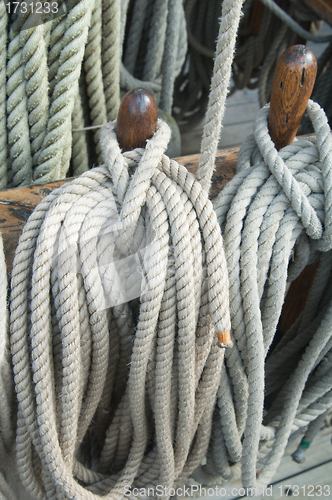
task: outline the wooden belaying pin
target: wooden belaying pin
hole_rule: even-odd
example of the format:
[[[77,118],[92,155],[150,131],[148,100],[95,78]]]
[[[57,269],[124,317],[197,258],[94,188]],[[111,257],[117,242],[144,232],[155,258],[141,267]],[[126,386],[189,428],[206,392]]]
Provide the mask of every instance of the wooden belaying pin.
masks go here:
[[[157,128],[158,112],[156,103],[151,93],[144,89],[139,88],[131,90],[123,97],[118,114],[116,128],[116,134],[120,148],[124,151],[129,151],[139,147],[144,148],[147,140],[151,138]]]
[[[316,77],[317,69],[317,64],[315,56],[312,51],[303,45],[294,45],[283,52],[278,61],[275,72],[272,89],[270,106],[269,121],[269,132],[272,140],[278,150],[292,143],[295,137],[312,92]]]

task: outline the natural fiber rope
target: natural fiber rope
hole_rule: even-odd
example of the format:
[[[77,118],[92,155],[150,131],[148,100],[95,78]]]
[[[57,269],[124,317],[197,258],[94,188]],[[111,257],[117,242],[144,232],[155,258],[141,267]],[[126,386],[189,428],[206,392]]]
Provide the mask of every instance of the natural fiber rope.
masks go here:
[[[134,481],[148,481],[138,467],[147,461],[149,482],[159,484],[160,480],[171,486],[176,478],[185,477],[195,469],[206,452],[209,438],[208,426],[219,381],[215,375],[221,368],[224,350],[217,347],[216,331],[229,331],[227,283],[220,232],[206,193],[187,170],[162,155],[169,138],[167,126],[160,121],[157,132],[145,149],[121,155],[112,126],[104,131],[101,143],[107,166],[95,169],[53,193],[41,203],[29,220],[18,245],[13,268],[11,298],[11,336],[16,388],[19,405],[19,436],[27,435],[39,457],[44,475],[51,480],[43,484],[29,454],[26,441],[17,443],[20,476],[28,491],[42,499],[42,490],[69,498],[96,498],[73,479],[72,474],[83,483],[94,482],[93,491],[111,491],[111,495],[123,495],[123,488]],[[116,322],[109,322],[98,262],[101,256],[96,240],[111,230],[116,239],[108,239],[108,259],[120,259],[122,251],[135,252],[143,242],[137,223],[145,212],[145,224],[152,224],[153,240],[143,257],[148,289],[141,297],[139,315],[131,357],[128,382],[125,393],[112,392],[114,422],[107,416],[106,435],[102,436],[100,466],[109,474],[119,434],[116,405],[121,413],[121,421],[127,421],[133,429],[123,458],[128,461],[121,475],[103,479],[79,465],[74,458],[91,423],[103,392],[112,390],[106,377],[109,366],[121,362],[121,352],[114,357],[107,345],[121,328],[112,307],[109,312]],[[144,388],[149,357],[155,342],[160,343],[152,369],[155,374],[148,407],[144,408]],[[146,419],[152,410],[154,414],[157,449],[152,450],[156,458],[149,467],[149,454],[143,459],[148,437]],[[91,333],[90,357],[83,353],[82,338],[85,321]],[[119,284],[108,260],[109,297],[117,293]],[[80,322],[79,296],[82,292],[87,302],[86,320]],[[81,264],[82,280],[72,274],[77,257]],[[177,358],[174,384],[171,378],[174,352]],[[29,376],[28,344],[31,353],[33,379]],[[52,323],[57,327],[52,350]],[[169,416],[164,412],[171,400],[173,407]],[[129,180],[128,172],[135,164],[135,174]],[[202,272],[205,265],[207,274],[202,288]],[[27,296],[30,278],[32,282],[30,300]],[[61,404],[55,413],[55,396]],[[190,450],[191,443],[197,431],[195,446]],[[82,365],[81,356],[92,363]],[[83,399],[82,375],[86,382]],[[61,352],[61,364],[57,360],[57,352]],[[178,391],[177,399],[170,395]]]
[[[0,189],[6,188],[7,181],[7,139],[6,112],[6,65],[7,43],[7,28],[8,18],[4,3],[1,3],[0,8]]]
[[[305,350],[294,372],[282,388],[263,422],[264,360],[275,333],[285,293],[289,258],[294,253],[295,262],[288,272],[293,278],[320,252],[325,263],[330,263],[331,136],[324,116],[318,106],[310,102],[308,112],[315,125],[317,140],[298,141],[278,154],[267,134],[267,109],[263,109],[257,121],[256,140],[261,152],[252,150],[253,140],[249,138],[240,155],[239,173],[218,198],[215,208],[224,236],[230,283],[233,349],[229,350],[218,349],[215,331],[229,330],[227,276],[219,226],[207,196],[214,163],[204,174],[199,170],[205,189],[185,169],[163,155],[170,132],[162,122],[145,149],[121,154],[112,124],[106,127],[101,141],[105,164],[52,193],[35,209],[24,230],[15,256],[11,289],[11,344],[18,402],[17,461],[21,481],[34,498],[98,498],[101,494],[122,499],[126,485],[173,485],[175,481],[183,481],[196,470],[196,477],[222,476],[229,479],[238,469],[237,462],[242,461],[243,486],[255,486],[257,459],[264,461],[257,485],[262,487],[270,482],[291,434],[308,425],[318,426],[322,415],[331,407],[331,383],[328,374],[330,345],[331,284],[318,277],[303,317],[310,318],[315,340],[300,332],[300,351],[292,346],[290,355]],[[126,300],[125,293],[136,285],[130,272],[126,274],[126,258],[140,253],[146,289],[138,303]],[[220,71],[227,70],[227,64],[220,65],[222,51],[228,52],[235,45],[227,39],[228,25],[221,30],[212,87],[218,96]],[[209,120],[214,125],[210,151],[217,145],[224,100]],[[234,37],[240,13],[239,1],[224,7],[236,11]],[[260,440],[271,440],[272,449],[259,449]],[[208,464],[197,469],[205,455]],[[150,239],[144,228],[152,228]],[[122,283],[124,296],[118,296]],[[295,339],[295,327],[289,340]]]
[[[135,13],[140,19],[131,16],[130,3],[117,0],[75,0],[66,14],[42,25],[34,26],[34,14],[11,13],[7,24],[9,4],[1,6],[1,40],[0,119],[7,123],[1,129],[1,156],[0,187],[15,187],[35,183],[43,183],[86,171],[93,164],[100,163],[101,159],[98,140],[100,132],[98,128],[90,136],[86,126],[97,127],[116,117],[120,102],[120,88],[125,91],[141,86],[146,88],[154,94],[161,108],[171,114],[174,82],[185,60],[187,49],[185,19],[182,2],[162,2],[164,14],[158,9],[148,25],[144,10]],[[145,56],[147,39],[151,39],[149,53],[145,66],[154,65],[148,80],[142,81],[142,75],[135,70],[137,57]],[[132,62],[129,71],[120,59],[130,33],[130,43],[136,47],[136,58]],[[84,125],[78,107],[77,86],[82,77],[86,82],[87,106],[82,102]],[[85,141],[95,146],[84,147],[80,150],[81,167],[77,166],[77,150]],[[160,34],[157,28],[161,24],[165,23],[165,34]],[[141,26],[141,30],[131,30],[131,24]],[[87,137],[82,139],[77,137],[78,133]],[[77,136],[72,139],[72,128]],[[126,50],[123,58],[126,62]]]
[[[204,189],[209,191],[214,168],[214,163],[221,129],[228,84],[230,79],[232,61],[234,54],[236,36],[243,1],[225,0],[222,5],[222,13],[217,44],[213,74],[211,84],[208,107],[206,115],[201,146],[201,154],[199,158],[199,167],[197,173],[197,178],[201,183]]]
[[[30,184],[32,177],[32,162],[30,149],[27,105],[27,97],[25,91],[24,69],[22,63],[22,47],[20,43],[20,22],[25,20],[19,18],[10,29],[9,34],[7,74],[7,118],[8,140],[9,153],[12,182],[16,186],[24,185],[24,183]]]
[[[214,205],[223,233],[230,283],[230,307],[234,347],[225,356],[227,371],[223,371],[220,389],[222,396],[218,401],[220,416],[214,428],[214,438],[220,444],[218,448],[212,448],[207,457],[207,465],[195,472],[195,479],[209,482],[213,476],[229,477],[237,472],[236,466],[229,466],[229,460],[242,463],[242,480],[245,487],[266,487],[275,473],[285,449],[290,434],[304,428],[331,407],[331,387],[330,376],[321,370],[328,360],[331,346],[330,310],[331,306],[330,285],[327,281],[331,267],[330,204],[331,189],[330,170],[332,150],[332,139],[324,113],[316,103],[309,102],[307,112],[315,128],[316,138],[298,140],[277,153],[269,136],[267,122],[269,107],[263,108],[258,115],[255,126],[255,140],[250,137],[241,149],[238,160],[238,173],[219,195]],[[311,258],[315,258],[318,249],[322,250],[320,266],[302,316],[282,341],[266,360],[266,391],[282,388],[263,420],[264,372],[265,358],[275,334],[285,294],[288,269],[294,280]],[[240,440],[244,429],[239,427],[238,409],[234,396],[224,397],[225,387],[239,383],[231,372],[237,366],[242,367],[248,390],[248,401],[241,407],[247,410],[242,451]],[[234,408],[236,418],[230,419],[227,407]],[[270,445],[259,450],[260,440],[267,440]],[[295,261],[293,267],[288,263],[295,247]],[[314,368],[322,374],[317,379],[313,373]],[[261,468],[257,484],[255,468]],[[225,386],[223,379],[230,380]]]
[[[0,389],[1,398],[0,411],[0,496],[8,500],[17,500],[8,480],[11,473],[12,475],[11,479],[14,479],[16,471],[15,462],[15,427],[13,423],[13,405],[14,401],[13,394],[13,386],[11,365],[9,349],[8,326],[7,289],[7,272],[3,244],[2,237],[0,234],[0,274],[3,282],[0,292]]]
[[[102,52],[104,88],[107,113],[107,119],[112,120],[116,118],[117,112],[120,104],[119,81],[120,49],[120,4],[119,0],[104,1],[102,2],[103,8],[103,25]]]
[[[176,480],[183,480],[195,470],[207,451],[212,421],[212,415],[224,351],[218,347],[216,333],[229,331],[228,285],[221,237],[215,216],[205,190],[185,169],[162,154],[170,137],[168,127],[160,121],[157,131],[144,150],[121,155],[112,125],[105,129],[101,143],[106,166],[92,171],[53,193],[39,205],[29,220],[19,242],[13,267],[11,293],[11,340],[18,409],[17,459],[21,480],[28,491],[37,498],[95,498],[95,493],[101,492],[122,498],[126,485],[134,483],[173,485]],[[141,295],[133,347],[119,339],[130,332],[123,330],[116,308],[107,309],[105,299],[123,302],[125,298],[117,298],[120,282],[109,263],[135,253],[147,244],[143,262],[147,291]],[[100,452],[94,455],[95,470],[109,474],[104,477],[88,468],[89,458],[83,461],[87,428],[93,440],[99,439]],[[120,394],[114,379],[116,365],[125,376],[130,355],[130,366],[127,386],[123,384]],[[148,243],[142,232],[142,224],[152,228],[152,243]],[[155,443],[150,452],[144,456],[150,433],[155,433]],[[114,237],[102,244],[103,232],[112,230]],[[91,427],[95,412],[97,421],[106,432]],[[128,322],[134,312],[128,305],[124,311]],[[80,261],[81,278],[71,272],[77,265]],[[97,267],[106,261],[106,281],[101,279],[105,272]],[[150,412],[154,413],[155,431],[151,429]],[[119,421],[128,429],[126,435],[120,430]],[[86,335],[90,331],[87,347],[82,342]],[[129,173],[135,165],[136,170],[131,179]],[[169,416],[164,410],[170,406]],[[32,460],[35,453],[40,460]],[[33,375],[29,374],[31,362]]]

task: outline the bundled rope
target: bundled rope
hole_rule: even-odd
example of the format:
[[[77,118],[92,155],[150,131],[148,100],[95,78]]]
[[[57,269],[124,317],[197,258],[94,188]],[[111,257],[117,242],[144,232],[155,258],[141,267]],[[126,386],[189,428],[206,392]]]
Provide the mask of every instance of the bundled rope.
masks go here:
[[[106,165],[93,170],[47,197],[35,211],[25,228],[16,252],[12,277],[11,304],[11,340],[18,409],[17,458],[21,480],[35,498],[56,493],[67,498],[91,498],[76,480],[115,495],[135,480],[170,485],[182,474],[188,475],[200,462],[208,446],[208,432],[224,351],[218,347],[215,331],[229,331],[228,284],[220,231],[206,192],[184,168],[162,155],[169,137],[166,125],[161,122],[156,133],[145,149],[121,155],[112,126],[108,128],[102,139]],[[143,217],[142,206],[146,207],[143,221],[151,226],[155,238],[143,257],[147,290],[141,297],[138,318],[133,337],[134,315],[127,302],[107,311],[105,301],[118,293],[119,281],[109,265],[106,288],[108,295],[103,291],[100,262],[105,262],[105,252],[112,263],[138,250],[144,242],[138,222]],[[78,460],[88,429],[101,451],[97,471],[114,472],[126,462],[121,475],[102,479],[101,474],[85,468]],[[98,240],[104,231],[115,231],[116,237],[110,256],[111,237]],[[155,440],[152,451],[145,453],[149,436]],[[31,445],[40,458],[35,465],[31,453]],[[128,171],[133,165],[137,168],[130,182]],[[122,202],[118,221],[114,225],[114,216]],[[202,285],[203,269],[206,265],[207,277]],[[82,274],[78,276],[73,271],[78,264]],[[195,447],[190,451],[190,445],[196,434]],[[155,421],[155,429],[151,428],[152,414]],[[40,473],[46,477],[42,486]],[[58,259],[52,266],[55,251]]]
[[[135,2],[134,9],[128,1],[112,0],[75,0],[67,14],[56,18],[49,22],[35,26],[38,15],[32,12],[22,13],[19,8],[9,14],[10,4],[0,4],[0,120],[2,125],[0,134],[0,187],[15,187],[35,183],[40,184],[83,173],[92,165],[102,161],[99,146],[100,126],[116,118],[120,102],[120,85],[124,92],[138,86],[149,89],[154,95],[163,111],[170,113],[172,102],[174,81],[183,64],[187,48],[184,12],[181,0]],[[136,65],[137,57],[145,57],[142,74],[137,77]],[[121,59],[124,46],[124,53],[124,64]],[[59,10],[63,2],[58,3]]]
[[[187,478],[197,467],[208,450],[214,405],[230,329],[227,270],[219,225],[207,192],[212,174],[206,166],[206,182],[203,186],[183,167],[163,154],[170,136],[168,126],[159,120],[157,130],[144,148],[121,153],[112,122],[105,127],[100,142],[105,164],[87,172],[69,184],[57,189],[41,202],[27,222],[17,248],[12,271],[10,329],[15,388],[18,404],[16,448],[18,470],[23,485],[34,498],[112,498],[122,498],[128,488],[137,485],[163,485],[166,489]],[[229,77],[241,7],[241,1],[227,2],[221,25],[217,59]],[[141,270],[145,283],[139,302],[125,299],[125,292],[134,288],[133,276],[119,272],[132,255],[141,255]],[[225,103],[222,99],[211,122],[219,129]],[[215,89],[216,95],[227,86],[227,81]]]
[[[223,190],[215,201],[214,206],[223,234],[230,282],[230,302],[233,348],[226,353],[214,419],[213,437],[206,464],[195,472],[195,479],[208,483],[237,476],[239,469],[230,462],[242,462],[242,484],[249,488],[264,488],[269,484],[279,464],[291,434],[295,438],[307,430],[308,440],[311,428],[318,427],[332,406],[331,391],[331,349],[332,345],[330,272],[332,264],[331,211],[331,184],[332,138],[325,114],[318,104],[310,101],[306,110],[316,132],[316,137],[299,139],[277,153],[268,131],[269,104],[262,109],[257,116],[254,133],[242,146],[238,159],[238,173]],[[277,346],[269,353],[276,331],[286,291],[287,281],[293,281],[308,263],[319,260],[319,266],[304,311]],[[277,390],[281,389],[270,405],[264,402],[264,390],[267,397]],[[256,469],[260,472],[256,484]]]

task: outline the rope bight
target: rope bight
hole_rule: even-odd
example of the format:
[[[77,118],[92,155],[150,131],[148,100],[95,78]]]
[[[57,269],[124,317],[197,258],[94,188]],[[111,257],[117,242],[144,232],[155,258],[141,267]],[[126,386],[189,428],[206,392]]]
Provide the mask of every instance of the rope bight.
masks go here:
[[[227,270],[220,229],[208,192],[213,165],[202,163],[199,178],[207,181],[200,183],[183,166],[163,155],[171,134],[168,125],[159,119],[157,130],[144,149],[121,152],[115,133],[115,122],[110,122],[102,131],[100,143],[104,164],[87,172],[53,192],[40,203],[28,220],[18,244],[13,265],[10,296],[10,338],[17,408],[16,459],[19,478],[32,498],[76,499],[123,498],[126,491],[136,485],[164,485],[166,499],[170,494],[167,489],[187,478],[200,464],[208,449],[215,401],[226,347],[231,345]],[[216,61],[222,65],[225,77],[229,79],[242,1],[234,0],[224,3]],[[208,121],[211,127],[220,130],[227,83],[213,84],[215,98],[219,94],[221,99]],[[138,259],[140,266],[136,274],[131,271],[131,259]],[[212,133],[213,142],[218,136]]]
[[[100,126],[116,118],[120,101],[120,94],[139,86],[147,89],[154,95],[161,110],[170,114],[172,103],[174,81],[184,61],[187,49],[185,18],[181,0],[147,0],[134,2],[115,0],[75,0],[66,14],[58,17],[49,22],[36,25],[35,13],[22,13],[19,8],[10,13],[11,3],[0,2],[0,118],[1,122],[0,143],[0,188],[15,187],[36,183],[40,184],[64,178],[68,175],[78,175],[101,160],[99,145]],[[58,4],[59,10],[63,2],[59,0]]]

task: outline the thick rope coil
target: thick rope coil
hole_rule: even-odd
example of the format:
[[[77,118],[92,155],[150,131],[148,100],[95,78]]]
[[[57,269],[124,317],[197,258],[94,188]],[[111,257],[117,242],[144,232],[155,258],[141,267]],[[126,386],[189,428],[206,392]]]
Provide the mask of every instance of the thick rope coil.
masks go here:
[[[330,365],[331,333],[331,284],[329,278],[332,239],[330,234],[332,139],[324,112],[316,103],[309,101],[307,111],[316,132],[316,137],[299,139],[278,153],[268,133],[268,105],[259,112],[255,125],[254,136],[249,137],[241,149],[238,158],[238,173],[219,195],[214,206],[223,233],[229,276],[233,349],[225,353],[226,369],[222,371],[220,394],[215,412],[214,438],[220,445],[212,447],[207,456],[207,464],[195,472],[194,478],[208,482],[220,475],[226,479],[237,473],[236,467],[228,462],[242,462],[242,479],[244,487],[263,488],[270,482],[277,468],[291,434],[297,433],[331,408],[331,376],[322,368]],[[286,291],[287,278],[294,280],[308,263],[317,260],[317,255],[321,261],[303,313],[280,343],[264,361],[275,335]],[[243,375],[248,396],[244,395],[241,406],[237,405],[237,389],[227,395],[227,386],[238,388],[238,372]],[[281,390],[263,420],[264,385],[268,394],[281,386]],[[256,484],[256,468],[261,469]]]
[[[122,154],[117,143],[114,122],[106,126],[102,133],[101,146],[106,165],[92,170],[50,194],[36,209],[27,223],[18,245],[12,270],[10,333],[15,385],[18,402],[17,464],[21,480],[28,492],[36,498],[98,498],[102,491],[109,498],[122,498],[129,484],[163,484],[170,487],[178,480],[182,481],[196,469],[208,448],[214,405],[225,351],[219,346],[216,332],[229,332],[228,281],[220,229],[207,193],[187,170],[163,154],[170,136],[169,126],[159,120],[157,131],[144,149]],[[126,299],[136,284],[126,266],[135,255],[140,256],[143,287],[139,303]]]

